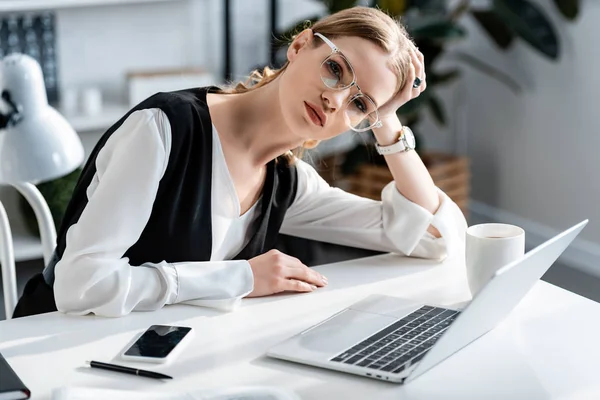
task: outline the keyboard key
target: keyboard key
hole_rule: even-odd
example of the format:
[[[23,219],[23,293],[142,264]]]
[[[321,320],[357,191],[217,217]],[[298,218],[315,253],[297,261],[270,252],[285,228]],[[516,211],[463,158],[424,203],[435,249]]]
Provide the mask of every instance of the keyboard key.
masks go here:
[[[445,310],[439,315],[442,316],[445,318],[451,317],[452,316],[456,314],[456,311],[450,310]]]
[[[377,369],[377,370],[381,368],[387,364],[386,362],[376,362],[376,363],[369,365],[368,368],[373,369]]]
[[[371,362],[370,360],[366,359],[362,361],[361,361],[356,365],[360,366],[368,366]]]
[[[364,357],[360,356],[356,355],[358,356],[354,356],[343,362],[343,363],[350,364],[354,364],[363,358]]]
[[[368,346],[368,345],[361,343],[359,343],[348,350],[348,352],[355,353],[359,352],[360,351],[366,347]]]
[[[397,368],[398,366],[394,364],[389,364],[385,366],[380,370],[388,372],[393,370]]]
[[[413,358],[411,361],[413,364],[418,362],[425,356],[427,352],[425,351]]]
[[[373,356],[377,358],[380,358],[384,356],[389,352],[386,351],[379,351],[373,354]]]
[[[394,370],[393,373],[398,373],[402,372],[405,368],[405,367],[404,363],[403,365],[400,365],[400,367]]]

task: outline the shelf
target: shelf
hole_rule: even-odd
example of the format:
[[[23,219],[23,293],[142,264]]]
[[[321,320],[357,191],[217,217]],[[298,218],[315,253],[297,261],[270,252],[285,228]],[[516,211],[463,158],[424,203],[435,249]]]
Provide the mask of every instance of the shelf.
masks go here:
[[[76,8],[96,6],[115,6],[129,4],[154,3],[178,1],[184,1],[182,0],[4,0],[0,2],[0,13],[5,12],[33,11],[36,10],[50,10],[64,8]]]
[[[89,131],[95,131],[106,130],[126,114],[130,109],[130,107],[124,104],[113,104],[109,103],[103,105],[103,108],[100,114],[91,116],[80,114],[75,115],[62,112],[59,106],[56,110],[63,116],[64,116],[71,125],[75,131],[79,133]]]

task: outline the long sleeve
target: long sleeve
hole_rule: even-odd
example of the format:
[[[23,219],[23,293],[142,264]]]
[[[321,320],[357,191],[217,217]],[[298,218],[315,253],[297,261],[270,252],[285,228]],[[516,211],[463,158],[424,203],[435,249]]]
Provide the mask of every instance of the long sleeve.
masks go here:
[[[441,202],[439,209],[433,214],[402,196],[395,187],[394,182],[390,182],[382,191],[382,202],[361,197],[330,186],[311,166],[298,159],[298,191],[296,199],[287,212],[281,231],[282,233],[310,239],[373,250],[398,253],[415,257],[441,259],[464,252],[464,237],[467,225],[461,210],[444,192],[438,189]],[[441,237],[437,238],[426,231],[431,224],[441,232]]]
[[[158,263],[146,263],[133,267],[123,255],[139,238],[150,217],[160,181],[166,170],[171,144],[170,124],[165,114],[159,108],[133,112],[107,141],[96,160],[96,175],[87,190],[88,201],[78,221],[69,228],[66,239],[67,243],[63,256],[56,266],[54,289],[57,308],[63,312],[82,315],[89,313],[106,316],[123,316],[134,310],[155,310],[167,304],[183,302],[231,310],[253,288],[252,272],[247,261],[237,261]]]

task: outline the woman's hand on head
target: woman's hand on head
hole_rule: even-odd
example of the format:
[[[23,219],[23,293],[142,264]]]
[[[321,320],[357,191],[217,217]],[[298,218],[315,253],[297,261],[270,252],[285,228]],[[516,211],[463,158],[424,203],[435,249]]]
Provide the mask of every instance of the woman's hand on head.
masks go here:
[[[424,55],[411,43],[409,51],[412,61],[405,84],[395,96],[379,108],[378,112],[381,120],[385,123],[385,119],[390,118],[396,118],[396,112],[398,109],[409,101],[419,96],[426,88],[426,75],[424,67]],[[422,81],[419,86],[415,88],[413,86],[417,77]]]
[[[326,285],[328,281],[321,274],[305,265],[298,259],[285,254],[277,250],[271,250],[265,253],[249,260],[254,278],[254,289],[247,297],[259,297],[286,291],[306,292],[310,292]]]

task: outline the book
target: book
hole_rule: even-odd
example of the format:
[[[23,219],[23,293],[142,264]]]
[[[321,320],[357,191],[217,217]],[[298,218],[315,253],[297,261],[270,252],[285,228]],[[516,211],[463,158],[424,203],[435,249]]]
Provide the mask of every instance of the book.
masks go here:
[[[8,363],[0,352],[0,400],[16,400],[29,399],[31,394],[31,393]]]

